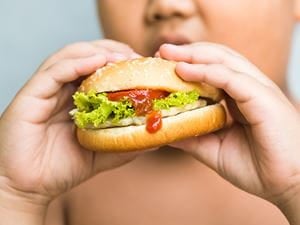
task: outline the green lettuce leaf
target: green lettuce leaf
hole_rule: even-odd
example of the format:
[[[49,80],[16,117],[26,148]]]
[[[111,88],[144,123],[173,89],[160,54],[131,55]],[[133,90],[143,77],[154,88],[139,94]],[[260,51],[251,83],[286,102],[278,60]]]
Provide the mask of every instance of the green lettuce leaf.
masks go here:
[[[172,93],[167,97],[162,99],[158,99],[154,100],[153,105],[153,109],[160,111],[158,110],[168,109],[171,107],[180,107],[196,102],[199,98],[199,93],[196,91],[193,91],[189,92],[176,92]]]
[[[134,110],[132,104],[128,101],[117,102],[108,100],[108,99],[105,93],[96,94],[93,90],[87,93],[77,92],[73,95],[74,104],[78,110],[74,113],[73,117],[77,126],[80,128],[91,127],[99,127],[100,124],[102,124],[109,119],[113,122],[117,122],[122,119],[134,116]]]
[[[105,93],[98,93],[91,91],[87,93],[80,92],[76,92],[73,96],[74,104],[76,107],[75,111],[72,110],[73,118],[75,120],[75,124],[80,128],[94,127],[95,128],[109,120],[113,123],[117,123],[121,120],[127,118],[135,116],[135,112],[131,102],[125,99],[122,101],[110,101]],[[157,99],[153,101],[153,109],[159,111],[159,110],[168,109],[172,107],[182,107],[188,104],[193,103],[198,100],[199,96],[198,92],[194,91],[189,92],[179,92],[171,93],[168,97],[161,99]]]

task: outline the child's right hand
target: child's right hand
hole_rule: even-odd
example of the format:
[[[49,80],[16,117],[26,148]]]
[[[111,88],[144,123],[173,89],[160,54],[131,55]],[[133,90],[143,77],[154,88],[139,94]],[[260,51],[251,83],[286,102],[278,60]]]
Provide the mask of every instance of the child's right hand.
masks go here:
[[[118,42],[106,40],[74,44],[63,49],[49,58],[19,92],[1,117],[0,124],[0,203],[12,208],[17,208],[17,199],[30,204],[46,205],[56,196],[75,186],[99,172],[122,165],[135,157],[135,154],[102,154],[84,150],[78,143],[74,134],[73,124],[68,113],[72,106],[72,94],[76,89],[76,80],[81,77],[90,74],[108,62],[139,57],[136,53],[127,46]],[[5,199],[11,200],[5,203]]]

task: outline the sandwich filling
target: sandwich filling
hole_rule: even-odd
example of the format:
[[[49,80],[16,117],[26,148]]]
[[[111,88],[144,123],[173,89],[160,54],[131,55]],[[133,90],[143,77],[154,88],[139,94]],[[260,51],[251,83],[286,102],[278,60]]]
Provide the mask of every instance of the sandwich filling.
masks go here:
[[[137,89],[133,90],[129,90],[104,93],[96,93],[94,90],[87,93],[77,92],[73,95],[74,105],[77,107],[70,112],[76,124],[79,128],[94,129],[146,124],[146,128],[148,132],[153,133],[159,130],[162,125],[162,118],[176,115],[180,113],[202,107],[207,105],[206,100],[202,99],[197,91],[183,92],[175,92],[171,93],[160,90]]]

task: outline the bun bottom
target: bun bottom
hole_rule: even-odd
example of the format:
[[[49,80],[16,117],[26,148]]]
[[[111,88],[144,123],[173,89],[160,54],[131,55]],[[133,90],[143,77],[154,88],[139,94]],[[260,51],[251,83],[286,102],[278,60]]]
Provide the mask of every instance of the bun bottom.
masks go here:
[[[77,135],[79,143],[85,148],[92,151],[111,152],[123,152],[136,151],[161,146],[183,139],[194,136],[203,135],[217,130],[225,126],[226,116],[224,108],[221,104],[215,104],[179,114],[175,116],[167,117],[162,119],[162,128],[155,133],[148,133],[146,130],[145,125],[135,126],[119,127],[91,130],[93,129],[83,129],[77,128]]]

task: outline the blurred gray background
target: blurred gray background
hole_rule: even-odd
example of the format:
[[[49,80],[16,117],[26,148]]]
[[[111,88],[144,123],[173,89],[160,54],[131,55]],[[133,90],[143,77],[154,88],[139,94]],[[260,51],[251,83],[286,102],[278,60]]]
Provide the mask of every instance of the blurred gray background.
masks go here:
[[[1,78],[0,87],[0,114],[17,92],[47,56],[67,44],[72,42],[93,40],[101,38],[101,31],[97,19],[97,14],[95,4],[95,0],[63,0],[65,1],[57,0],[29,0],[25,1],[15,0],[0,0],[0,74]],[[298,25],[295,34],[289,74],[289,82],[295,96],[300,100],[300,25]]]

